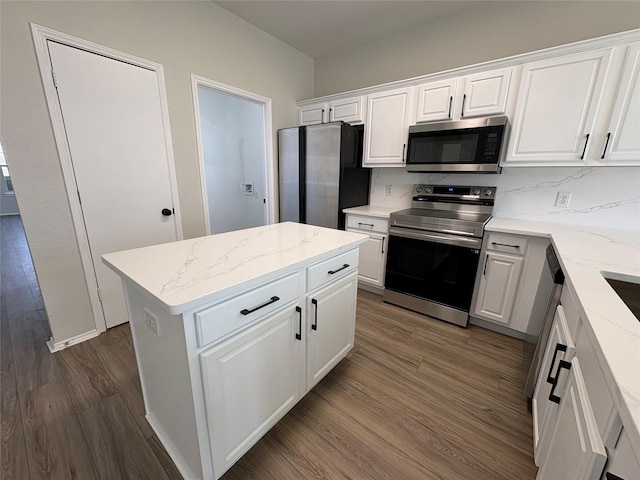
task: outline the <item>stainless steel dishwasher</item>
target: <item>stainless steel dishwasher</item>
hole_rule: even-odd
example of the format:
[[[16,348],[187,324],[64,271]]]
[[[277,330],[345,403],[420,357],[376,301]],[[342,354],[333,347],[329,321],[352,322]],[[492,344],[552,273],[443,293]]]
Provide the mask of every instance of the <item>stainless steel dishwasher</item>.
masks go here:
[[[555,312],[560,301],[564,279],[565,278],[556,255],[552,244],[549,244],[546,249],[546,262],[544,275],[548,277],[541,280],[553,282],[554,285],[549,298],[542,325],[525,384],[523,392],[529,400],[529,406],[534,391],[539,369],[543,358],[545,349],[553,322]]]

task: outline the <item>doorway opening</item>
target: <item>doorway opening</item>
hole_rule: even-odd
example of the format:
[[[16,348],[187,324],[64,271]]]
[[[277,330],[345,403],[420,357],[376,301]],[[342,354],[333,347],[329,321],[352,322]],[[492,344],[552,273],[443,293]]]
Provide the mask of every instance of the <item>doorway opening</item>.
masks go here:
[[[273,222],[272,201],[273,169],[271,139],[271,99],[193,75],[193,93],[206,229],[208,235],[265,225]]]

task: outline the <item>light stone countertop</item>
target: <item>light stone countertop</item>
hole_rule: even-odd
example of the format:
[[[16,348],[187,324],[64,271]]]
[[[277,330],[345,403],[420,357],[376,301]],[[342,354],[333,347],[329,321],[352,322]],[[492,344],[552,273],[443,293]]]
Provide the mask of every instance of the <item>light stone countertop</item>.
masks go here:
[[[391,212],[402,210],[403,208],[395,206],[396,207],[383,206],[369,205],[364,206],[343,209],[343,212],[347,214],[356,214],[382,218],[389,219]]]
[[[170,314],[175,315],[216,300],[243,292],[293,270],[305,264],[313,263],[354,248],[368,239],[366,235],[295,223],[288,222],[112,253],[101,256],[103,262],[121,276],[125,277],[143,289],[147,295],[159,301]]]
[[[546,237],[551,239],[566,278],[565,284],[578,302],[585,331],[590,339],[621,418],[635,451],[640,453],[640,323],[601,275],[603,271],[612,278],[640,283],[640,232],[576,226],[566,226],[562,224],[493,217],[486,227],[487,231]]]

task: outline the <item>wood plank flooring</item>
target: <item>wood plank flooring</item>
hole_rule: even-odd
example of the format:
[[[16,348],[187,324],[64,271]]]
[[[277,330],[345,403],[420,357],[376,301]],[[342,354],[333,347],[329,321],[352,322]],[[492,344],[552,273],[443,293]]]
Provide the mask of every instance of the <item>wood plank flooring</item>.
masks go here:
[[[525,377],[524,367],[528,349],[523,342],[473,326],[464,329],[382,303],[378,296],[359,290],[355,347],[345,359],[223,476],[224,480],[262,479],[439,479],[443,480],[534,479],[537,471],[532,458],[532,423],[521,390]],[[144,409],[129,325],[113,328],[96,338],[51,355],[45,345],[50,333],[19,217],[1,217],[0,222],[0,362],[0,478],[4,480],[50,479],[109,480],[129,479],[172,480],[182,478],[144,417]]]

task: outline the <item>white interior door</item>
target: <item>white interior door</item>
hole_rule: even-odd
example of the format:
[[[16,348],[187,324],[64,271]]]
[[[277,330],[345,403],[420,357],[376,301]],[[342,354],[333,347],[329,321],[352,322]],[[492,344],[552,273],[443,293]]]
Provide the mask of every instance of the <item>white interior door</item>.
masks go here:
[[[158,77],[154,71],[48,40],[48,48],[69,148],[84,221],[107,328],[126,322],[128,318],[120,278],[102,264],[100,257],[105,253],[172,241],[178,239],[180,227],[173,210],[176,203],[172,194],[170,154],[164,126]]]

